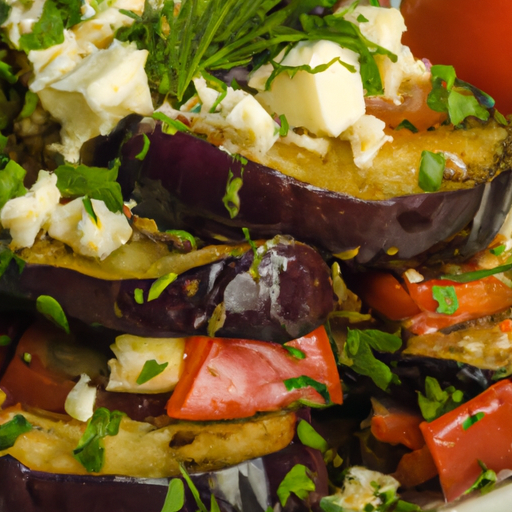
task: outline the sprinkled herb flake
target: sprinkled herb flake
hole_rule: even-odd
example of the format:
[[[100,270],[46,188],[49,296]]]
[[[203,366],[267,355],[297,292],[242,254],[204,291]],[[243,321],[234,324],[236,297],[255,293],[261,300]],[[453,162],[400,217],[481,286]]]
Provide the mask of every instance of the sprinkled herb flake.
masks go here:
[[[291,346],[286,345],[282,345],[291,355],[297,359],[301,360],[306,358],[306,354],[302,351],[301,350]]]
[[[325,405],[329,405],[332,403],[330,397],[328,390],[326,385],[317,381],[306,375],[299,376],[301,377],[287,379],[283,381],[285,386],[288,391],[295,389],[301,389],[311,387],[316,391],[323,397],[325,401]]]
[[[485,494],[491,491],[494,487],[496,483],[497,479],[496,473],[492,470],[489,470],[486,466],[482,461],[478,460],[478,463],[482,471],[480,475],[472,486],[463,493],[468,494],[475,490],[480,490],[481,494]]]
[[[172,119],[168,116],[161,112],[154,112],[151,117],[162,122],[162,131],[167,134],[173,135],[179,131],[187,133],[191,130],[185,124],[178,120]]]
[[[300,420],[297,426],[297,434],[300,440],[304,445],[318,450],[322,452],[322,453],[326,452],[329,448],[327,441],[311,426],[311,424],[304,420]]]
[[[439,304],[436,312],[449,315],[453,314],[458,310],[459,306],[458,300],[454,286],[438,286],[434,285],[432,288],[432,293],[433,297]]]
[[[86,212],[96,225],[98,224],[98,219],[93,206],[91,199],[87,196],[85,196],[82,200],[84,208]]]
[[[407,129],[413,133],[418,133],[418,128],[415,127],[411,122],[406,119],[404,119],[394,130],[398,131],[402,129]]]
[[[462,426],[463,430],[467,430],[472,426],[485,417],[485,414],[482,410],[474,415],[468,416],[468,417],[462,424]]]
[[[148,294],[148,298],[147,301],[149,302],[158,298],[159,298],[163,291],[173,282],[177,279],[178,275],[174,273],[169,273],[160,277],[152,284]]]
[[[144,303],[143,290],[139,288],[136,288],[134,291],[134,299],[137,304],[142,304]]]
[[[136,381],[137,385],[142,385],[160,374],[166,369],[169,363],[167,362],[160,364],[155,360],[147,360],[144,365]]]
[[[310,492],[315,491],[315,484],[309,475],[310,473],[306,466],[297,463],[286,475],[280,484],[276,492],[280,502],[283,507],[285,506],[291,494],[295,494],[299,499],[304,500],[308,497]]]
[[[427,192],[435,192],[441,187],[446,161],[445,156],[441,153],[435,153],[428,151],[422,151],[420,163],[418,184],[421,189]]]
[[[20,414],[16,414],[11,420],[1,425],[0,426],[0,451],[6,450],[14,445],[19,436],[32,430],[33,426],[28,422],[24,416]]]
[[[497,256],[500,256],[505,251],[506,247],[503,243],[502,245],[500,245],[491,249],[490,250],[491,253]]]
[[[44,315],[48,319],[53,323],[64,330],[68,334],[70,333],[69,324],[66,316],[62,308],[58,302],[52,297],[47,295],[46,295],[42,295],[37,298],[36,303],[36,307],[37,311]]]
[[[0,346],[6,346],[10,345],[12,341],[10,337],[7,335],[1,335],[0,338]]]
[[[147,135],[144,132],[143,137],[143,147],[139,153],[135,156],[135,158],[141,161],[143,161],[147,154],[149,150],[150,145],[150,141]]]
[[[280,127],[279,134],[282,137],[286,137],[289,131],[289,124],[285,115],[283,114],[279,116],[280,123]]]
[[[234,177],[233,173],[230,168],[228,175],[228,179],[226,185],[226,190],[225,194],[222,199],[223,204],[228,211],[231,219],[235,218],[238,214],[240,209],[240,201],[239,192],[243,185],[243,168],[240,177]]]
[[[183,481],[177,478],[174,478],[170,480],[165,500],[161,512],[179,512],[184,507],[185,501],[185,494]]]

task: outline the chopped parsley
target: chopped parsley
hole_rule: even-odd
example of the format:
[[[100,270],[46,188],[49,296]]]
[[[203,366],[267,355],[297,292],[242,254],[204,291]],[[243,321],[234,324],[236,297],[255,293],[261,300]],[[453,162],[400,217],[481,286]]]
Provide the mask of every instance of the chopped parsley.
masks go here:
[[[98,219],[93,206],[91,199],[86,195],[82,200],[83,205],[86,212],[96,225],[98,224]]]
[[[0,210],[4,206],[7,201],[13,198],[25,195],[27,191],[23,184],[23,182],[26,172],[22,167],[13,160],[8,160],[4,168],[0,172]]]
[[[446,163],[446,159],[442,153],[435,153],[426,150],[422,151],[419,170],[419,176],[418,183],[421,189],[427,192],[435,192],[441,187]]]
[[[137,304],[143,304],[144,302],[143,290],[140,288],[136,288],[134,291],[134,299]]]
[[[490,252],[495,255],[498,256],[500,256],[505,251],[506,247],[507,246],[503,244],[496,247],[490,249]]]
[[[425,396],[420,391],[418,394],[418,403],[422,414],[425,420],[430,422],[461,405],[464,397],[463,392],[457,389],[452,385],[443,390],[437,380],[433,377],[427,376],[425,380]]]
[[[37,311],[45,316],[49,320],[57,326],[63,329],[68,334],[70,333],[69,324],[66,316],[60,304],[53,297],[46,295],[40,295],[36,301],[36,307]]]
[[[143,146],[141,150],[135,157],[137,159],[141,161],[143,161],[147,154],[149,150],[150,145],[150,141],[148,137],[144,132],[143,135]]]
[[[0,346],[7,346],[11,344],[12,340],[8,335],[0,335]]]
[[[240,177],[235,177],[231,169],[229,169],[228,178],[226,185],[226,190],[225,194],[222,199],[223,203],[225,207],[228,211],[231,219],[235,218],[238,214],[240,209],[240,201],[239,192],[242,187],[243,183],[243,169],[241,170]]]
[[[455,313],[459,309],[459,304],[455,288],[454,286],[440,286],[434,285],[432,288],[432,294],[434,299],[438,302],[438,306],[436,312],[444,314],[451,315]]]
[[[311,377],[305,375],[299,376],[301,377],[287,379],[283,381],[285,386],[288,391],[295,389],[301,389],[311,387],[320,394],[325,401],[325,405],[329,405],[332,403],[330,397],[328,390],[326,385],[311,378]],[[313,407],[318,407],[319,406],[308,401],[307,404]],[[299,400],[299,402],[303,402],[303,400]]]
[[[311,425],[311,424],[304,420],[300,420],[297,426],[297,434],[300,440],[304,445],[318,450],[323,453],[327,451],[329,447],[327,442]]]
[[[480,490],[481,494],[485,494],[491,491],[494,487],[497,480],[497,476],[494,470],[489,470],[486,466],[482,461],[478,460],[478,463],[481,469],[481,473],[475,482],[470,488],[466,490],[464,494],[468,494],[475,490]]]
[[[473,415],[467,417],[462,424],[462,426],[463,430],[467,430],[472,426],[485,417],[485,412],[481,411]]]
[[[150,288],[147,301],[149,302],[158,298],[159,298],[163,291],[173,282],[177,279],[178,275],[174,273],[168,273],[158,278],[158,279],[153,282]]]
[[[407,129],[413,133],[418,133],[418,128],[409,121],[405,118],[394,130],[398,131],[402,129]]]
[[[16,414],[11,420],[1,425],[0,426],[0,451],[6,450],[14,445],[19,436],[32,430],[33,426],[28,422],[24,416],[20,414]]]
[[[296,464],[286,475],[280,484],[277,490],[277,495],[282,506],[284,507],[292,493],[296,495],[299,499],[304,500],[309,496],[309,493],[316,490],[315,484],[311,477],[311,474],[307,467],[301,464]]]
[[[139,375],[136,380],[137,385],[142,385],[160,374],[166,369],[169,363],[167,362],[160,364],[155,360],[147,360],[144,365]]]
[[[291,346],[284,344],[283,346],[291,355],[297,359],[301,360],[306,358],[306,354],[302,351],[301,350]]]

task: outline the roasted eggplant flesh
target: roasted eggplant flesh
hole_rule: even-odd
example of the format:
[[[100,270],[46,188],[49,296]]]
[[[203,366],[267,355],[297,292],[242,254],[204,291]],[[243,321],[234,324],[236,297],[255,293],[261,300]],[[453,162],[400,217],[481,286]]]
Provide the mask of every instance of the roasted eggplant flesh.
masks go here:
[[[510,155],[507,130],[492,125],[477,127],[464,132],[450,131],[433,132],[440,140],[463,137],[464,143],[457,150],[463,152],[484,146],[479,138],[489,131],[491,142],[487,141],[485,163],[475,164],[476,173],[461,181],[446,181],[445,190],[433,193],[416,193],[412,195],[370,194],[371,199],[327,189],[328,182],[316,181],[317,186],[310,185],[303,174],[297,174],[300,180],[253,161],[236,158],[198,137],[180,132],[173,135],[163,133],[160,126],[141,125],[150,141],[149,150],[143,162],[135,158],[143,148],[143,136],[139,133],[122,146],[122,163],[119,179],[126,194],[135,190],[141,212],[170,225],[184,225],[203,235],[240,240],[240,227],[249,227],[252,236],[259,237],[285,233],[334,253],[355,256],[356,263],[380,265],[383,260],[409,260],[425,253],[466,230],[463,236],[457,238],[456,246],[450,245],[444,257],[469,257],[489,244],[501,226],[511,202],[512,174],[509,170]],[[419,146],[412,151],[402,148],[398,142],[408,139],[400,135],[392,152],[393,156],[405,152],[409,171],[419,167]],[[236,207],[229,210],[225,206],[228,190],[234,179],[239,181],[240,186],[236,193]],[[393,162],[390,155],[380,162],[383,176],[390,174]],[[287,146],[283,151],[292,151]],[[101,143],[108,146],[108,140]]]
[[[48,265],[26,264],[21,274],[14,261],[0,279],[0,293],[5,296],[35,300],[41,295],[49,295],[59,302],[67,315],[89,324],[99,324],[110,329],[148,337],[176,337],[199,334],[277,341],[288,341],[308,333],[323,323],[334,307],[334,296],[328,267],[318,253],[310,247],[285,237],[279,237],[258,249],[257,264],[253,265],[254,254],[252,249],[240,255],[223,258],[216,262],[194,268],[181,274],[165,288],[158,298],[148,301],[148,293],[156,279],[136,279],[110,280],[95,278],[74,270]],[[136,301],[138,292],[142,294],[143,300]]]

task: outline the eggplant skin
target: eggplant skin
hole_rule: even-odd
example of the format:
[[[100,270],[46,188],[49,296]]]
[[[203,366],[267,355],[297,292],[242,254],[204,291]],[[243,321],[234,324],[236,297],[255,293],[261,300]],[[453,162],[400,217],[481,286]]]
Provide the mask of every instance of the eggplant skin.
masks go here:
[[[278,237],[268,243],[268,247],[259,264],[256,279],[250,272],[254,257],[252,249],[239,257],[233,256],[211,264],[192,269],[180,275],[154,300],[147,303],[146,299],[154,279],[102,280],[68,269],[53,266],[26,264],[20,275],[15,263],[11,265],[0,279],[0,295],[36,300],[41,295],[48,295],[57,300],[67,315],[89,324],[98,324],[118,331],[146,337],[176,337],[213,334],[224,337],[246,338],[267,341],[284,342],[305,335],[324,323],[334,307],[334,295],[328,267],[315,249],[286,237]],[[135,289],[141,289],[145,302],[140,304],[135,301]],[[214,311],[220,316],[213,330],[209,323]]]
[[[270,237],[281,232],[336,254],[357,250],[355,263],[379,266],[381,261],[389,261],[389,254],[393,254],[393,260],[410,260],[425,253],[438,244],[452,238],[471,224],[471,232],[455,247],[450,247],[451,257],[456,252],[466,258],[483,249],[490,243],[501,226],[512,202],[512,173],[505,161],[499,164],[500,174],[492,181],[467,189],[402,196],[380,201],[369,201],[315,187],[252,161],[243,163],[206,141],[185,133],[164,134],[158,124],[147,136],[150,141],[149,150],[143,162],[135,158],[144,146],[142,134],[134,136],[121,147],[122,162],[119,178],[124,193],[129,194],[137,184],[137,192],[142,200],[141,211],[162,221],[162,211],[166,209],[169,222],[181,223],[201,234],[232,236],[238,239],[240,226],[249,228],[253,237]],[[243,184],[239,191],[240,209],[232,219],[223,202],[231,172],[234,178],[241,178]],[[108,141],[101,141],[108,148]],[[159,191],[161,185],[166,193]]]
[[[0,460],[0,511],[8,512],[161,512],[167,491],[168,479],[139,479],[127,477],[55,474],[32,471],[10,456],[2,456]],[[278,503],[277,488],[289,470],[296,464],[302,464],[308,468],[315,484],[315,491],[311,492],[306,502],[290,497],[286,505],[282,508],[283,512],[306,512],[310,510],[319,511],[320,499],[328,494],[328,481],[327,472],[320,452],[299,444],[292,444],[282,450],[221,471],[190,475],[203,501],[208,506],[212,492],[216,497],[221,512],[265,512],[268,506],[274,506]],[[185,503],[182,512],[196,512],[197,505],[186,483]]]

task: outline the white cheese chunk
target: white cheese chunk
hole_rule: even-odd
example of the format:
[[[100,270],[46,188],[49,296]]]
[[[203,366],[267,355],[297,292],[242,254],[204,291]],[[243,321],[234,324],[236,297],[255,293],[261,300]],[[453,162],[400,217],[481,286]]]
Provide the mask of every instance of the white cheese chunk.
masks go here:
[[[18,0],[6,0],[7,5],[11,7],[8,18],[5,21],[0,27],[7,29],[7,34],[14,47],[19,48],[19,39],[22,34],[31,32],[33,25],[41,16],[45,0],[35,0],[32,2],[26,2]]]
[[[304,134],[298,134],[290,130],[286,136],[281,139],[281,141],[287,144],[293,144],[299,147],[306,149],[311,152],[317,154],[321,157],[324,158],[329,150],[330,146],[329,139],[323,138],[314,138],[308,135]]]
[[[340,63],[336,62],[322,72],[314,74],[301,70],[292,78],[285,72],[278,75],[272,83],[270,91],[264,91],[264,85],[273,68],[270,64],[259,68],[250,80],[249,85],[259,90],[258,99],[269,111],[286,117],[290,126],[305,128],[316,135],[337,137],[365,113],[364,93],[359,68],[358,55],[350,50],[342,48],[334,42],[324,40],[299,42],[280,62],[282,65],[295,67],[307,65],[313,69],[318,66],[329,63],[335,58],[355,68],[356,72],[352,72]]]
[[[91,202],[97,218],[97,222],[86,212],[82,198],[78,198],[64,205],[58,205],[51,216],[48,233],[51,237],[68,245],[77,253],[87,256],[103,259],[127,242],[131,238],[132,230],[125,216],[121,212],[115,213],[110,211],[103,201],[92,199]]]
[[[63,144],[53,146],[62,153],[67,161],[74,162],[78,160],[80,148],[85,141],[97,135],[109,133],[121,119],[131,113],[150,115],[153,111],[151,96],[144,68],[148,53],[146,50],[137,50],[136,46],[115,41],[107,50],[99,50],[83,59],[72,71],[39,92],[39,96],[43,106],[56,119],[62,124],[61,136]]]
[[[117,337],[115,343],[110,347],[116,356],[116,359],[112,359],[108,362],[111,372],[106,391],[132,392],[139,393],[159,393],[171,391],[176,385],[182,372],[183,358],[185,347],[185,338],[144,338],[131,335],[122,335]],[[154,360],[159,364],[168,363],[163,371],[146,382],[138,385],[137,380],[146,362]]]
[[[386,135],[384,131],[385,123],[381,120],[372,115],[364,115],[339,137],[342,139],[350,141],[354,158],[354,162],[358,167],[362,169],[370,167],[376,154],[385,143],[394,140],[391,136]]]
[[[37,181],[26,195],[9,200],[4,206],[0,213],[0,220],[3,227],[10,230],[12,241],[11,245],[14,249],[28,247],[32,246],[38,233],[41,229],[45,229],[52,213],[57,206],[61,197],[58,189],[56,185],[57,181],[57,176],[46,171],[40,170]]]
[[[93,416],[94,406],[96,399],[96,386],[89,386],[91,379],[87,374],[82,374],[78,382],[71,390],[66,398],[64,408],[67,414],[73,418],[84,422]]]

